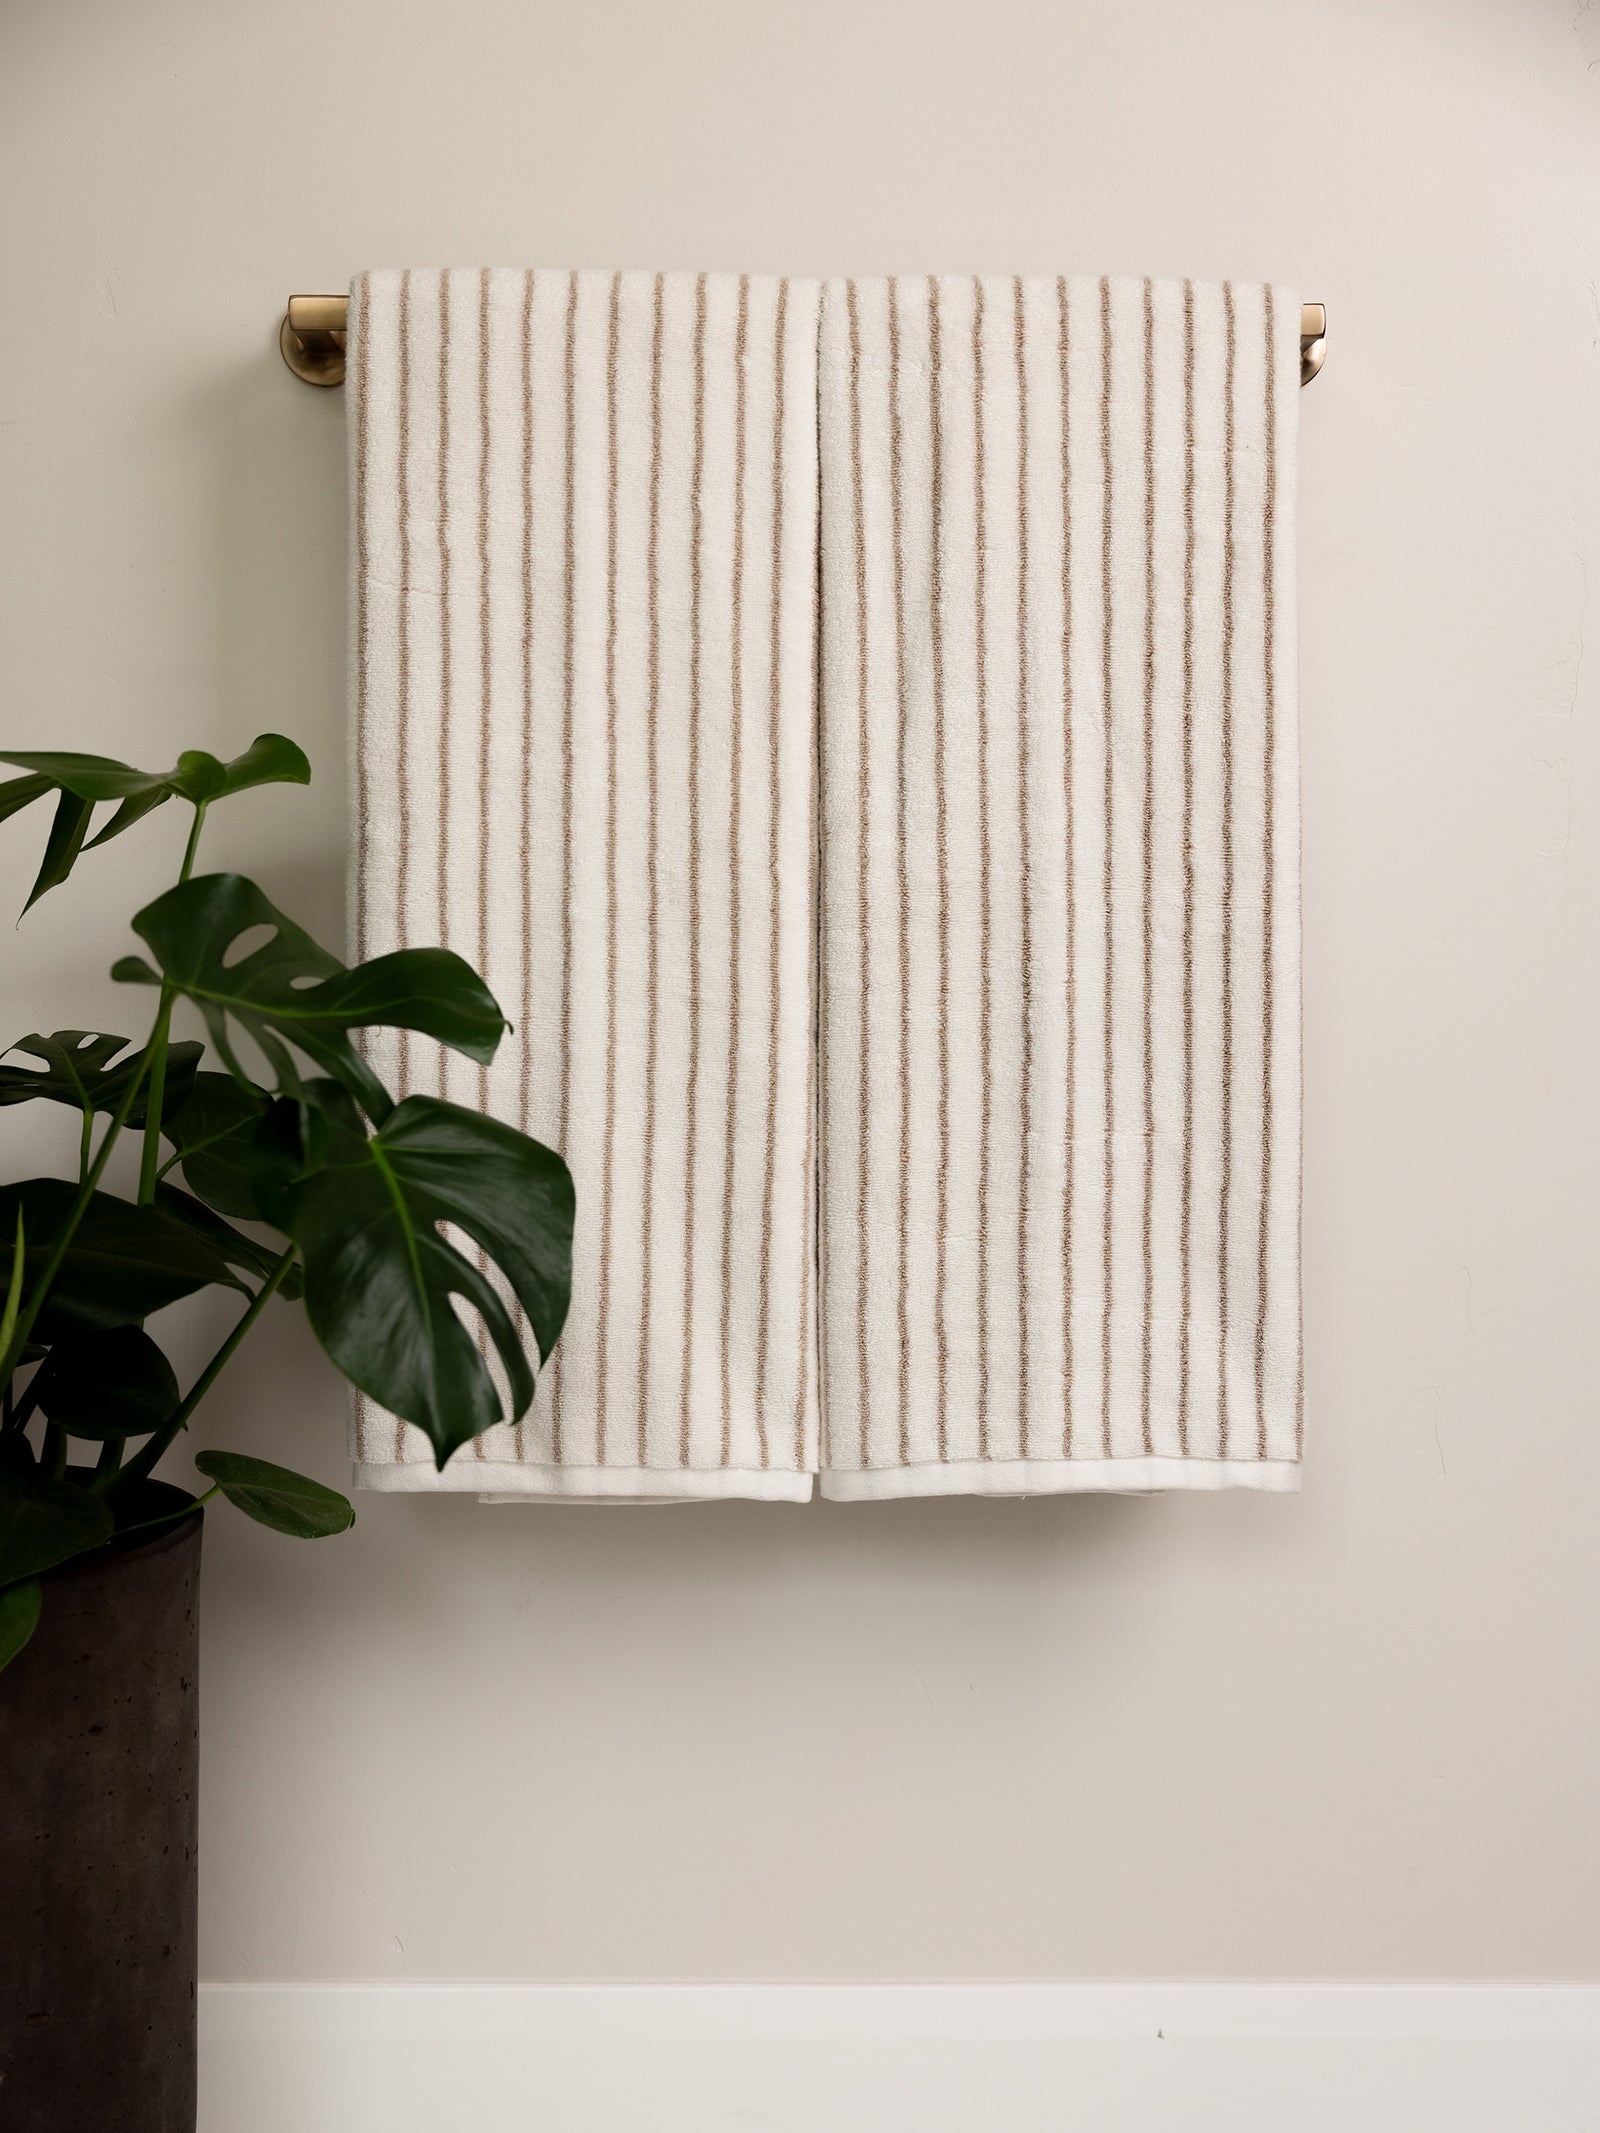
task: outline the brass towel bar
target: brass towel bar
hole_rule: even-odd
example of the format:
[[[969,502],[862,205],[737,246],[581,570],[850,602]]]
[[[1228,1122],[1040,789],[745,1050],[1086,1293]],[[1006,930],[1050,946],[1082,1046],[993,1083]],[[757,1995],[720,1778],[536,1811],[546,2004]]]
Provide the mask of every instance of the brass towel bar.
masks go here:
[[[348,303],[346,295],[291,295],[278,338],[285,363],[296,376],[310,384],[332,388],[344,382]],[[1321,369],[1325,354],[1326,306],[1318,302],[1302,304],[1300,338],[1302,387],[1309,383]]]

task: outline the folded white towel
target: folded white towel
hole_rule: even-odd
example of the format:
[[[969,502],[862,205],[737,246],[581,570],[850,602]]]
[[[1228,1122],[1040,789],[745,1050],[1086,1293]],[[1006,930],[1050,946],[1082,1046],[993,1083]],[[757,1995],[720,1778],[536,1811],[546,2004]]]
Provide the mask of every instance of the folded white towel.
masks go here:
[[[1299,300],[1283,289],[1162,282],[986,279],[830,282],[824,290],[820,387],[823,540],[822,917],[824,1494],[834,1497],[1297,1484],[1301,1432],[1298,813],[1293,568]]]
[[[362,274],[351,306],[353,931],[358,954],[441,940],[476,962],[517,1028],[488,1071],[387,1033],[373,1043],[373,1062],[398,1091],[427,1087],[520,1124],[566,1154],[579,1197],[571,1316],[526,1421],[487,1433],[436,1475],[422,1435],[358,1404],[353,1449],[361,1486],[561,1498],[807,1497],[816,1460],[813,1077],[816,283],[740,276],[413,270]]]

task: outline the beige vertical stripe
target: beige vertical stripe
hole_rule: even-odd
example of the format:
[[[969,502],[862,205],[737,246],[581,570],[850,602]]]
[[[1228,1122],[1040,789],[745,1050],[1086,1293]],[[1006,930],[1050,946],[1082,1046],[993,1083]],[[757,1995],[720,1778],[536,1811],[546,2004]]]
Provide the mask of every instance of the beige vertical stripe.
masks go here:
[[[357,832],[355,926],[357,963],[366,960],[369,847],[369,782],[367,752],[369,648],[368,580],[369,554],[367,515],[368,504],[370,332],[370,273],[359,277],[356,311],[355,387],[357,408],[354,513],[356,550],[355,681],[355,761]],[[357,1393],[354,1402],[355,1456],[359,1462],[367,1458],[366,1397]]]
[[[520,844],[525,855],[532,843],[533,679],[533,469],[532,312],[535,278],[531,272],[524,277],[520,348],[520,376],[522,411],[521,678],[521,718],[519,764]],[[531,1107],[531,1021],[533,1010],[531,869],[525,865],[521,868],[521,946],[520,1027],[524,1038],[519,1050],[519,1109],[521,1130],[529,1130]]]
[[[991,1073],[992,978],[991,905],[991,850],[988,783],[987,573],[986,568],[984,375],[982,345],[984,297],[982,278],[975,276],[972,336],[973,369],[977,775],[979,854],[980,1034],[982,1066],[980,1093],[976,1275],[977,1291],[977,1429],[979,1458],[989,1459],[989,1215],[992,1120]]]
[[[618,367],[621,274],[612,274],[607,345],[607,581],[605,657],[606,728],[606,819],[605,842],[606,902],[605,1082],[598,1282],[597,1287],[596,1462],[606,1464],[609,1326],[617,1060],[617,780],[618,718],[616,672],[617,631]]]
[[[562,855],[560,1057],[558,1101],[558,1141],[563,1152],[567,1146],[570,1123],[572,1012],[574,947],[572,900],[573,866],[574,689],[576,593],[575,468],[576,442],[576,322],[579,284],[576,272],[569,274],[563,373],[564,389],[563,592],[561,838]],[[552,1407],[552,1459],[561,1463],[564,1375],[558,1362]]]
[[[740,275],[734,352],[735,386],[734,519],[730,593],[730,790],[729,837],[729,969],[724,1162],[722,1190],[720,1383],[721,1395],[721,1463],[726,1467],[731,1460],[732,1404],[731,1379],[732,1279],[736,1143],[739,1085],[741,901],[741,798],[743,735],[743,592],[747,397],[746,380],[749,277]]]
[[[1104,1457],[1111,1458],[1111,1386],[1114,1169],[1113,990],[1114,961],[1113,886],[1114,814],[1112,668],[1113,595],[1112,554],[1113,475],[1111,405],[1113,347],[1109,278],[1102,277],[1099,285],[1102,346],[1101,421],[1102,492],[1102,623],[1101,668],[1104,733],[1104,848],[1102,882],[1104,933],[1103,1003],[1104,1022],[1103,1075],[1105,1122],[1104,1166],[1102,1352],[1102,1448]]]
[[[867,582],[861,427],[861,358],[857,289],[853,279],[846,284],[850,339],[850,393],[858,699],[857,740],[858,807],[857,898],[858,1001],[856,1236],[857,1253],[856,1324],[859,1453],[862,1466],[869,1464],[869,1340],[868,1317],[869,1255],[868,1189],[870,1149],[870,1036],[869,859],[871,794],[870,779]]]
[[[478,968],[487,983],[489,960],[489,890],[491,847],[490,797],[491,793],[490,735],[491,685],[491,589],[489,523],[491,434],[490,429],[489,355],[490,273],[486,268],[480,272],[479,338],[479,500],[480,744],[478,890]],[[489,1067],[483,1063],[479,1072],[480,1108],[489,1108]],[[481,1448],[481,1436],[474,1441]]]
[[[397,513],[401,577],[398,624],[397,729],[398,854],[397,863],[398,947],[409,946],[410,846],[410,600],[411,596],[410,445],[411,357],[410,348],[412,269],[402,271],[399,304]],[[409,1089],[409,1031],[397,1031],[397,1081],[402,1094]],[[404,1424],[398,1430],[402,1444]]]
[[[451,581],[448,506],[450,439],[449,406],[449,370],[451,346],[450,273],[442,269],[439,275],[439,332],[438,382],[439,408],[437,495],[437,532],[439,559],[440,692],[439,697],[439,828],[436,887],[440,946],[449,946],[448,900],[450,807],[451,803],[450,757],[452,696]],[[438,1056],[438,1092],[441,1097],[448,1095],[448,1053],[441,1045]]]
[[[647,830],[647,1018],[642,1179],[641,1303],[637,1367],[636,1450],[641,1467],[647,1463],[649,1399],[649,1346],[651,1330],[659,998],[659,760],[658,727],[660,675],[659,545],[662,456],[662,358],[664,311],[664,276],[654,277],[651,361],[650,426],[651,447],[647,544]]]
[[[1017,627],[1018,817],[1020,868],[1021,1042],[1020,1126],[1021,1155],[1018,1188],[1017,1272],[1019,1305],[1018,1396],[1021,1456],[1031,1456],[1030,1365],[1029,1183],[1032,1164],[1032,1085],[1034,1052],[1033,945],[1030,819],[1029,566],[1029,443],[1025,321],[1022,277],[1014,279],[1014,353],[1018,400],[1018,486],[1017,497],[1018,575]]]
[[[1224,283],[1225,339],[1225,471],[1222,676],[1222,781],[1223,785],[1221,955],[1222,1058],[1221,1081],[1221,1179],[1218,1218],[1219,1254],[1219,1456],[1231,1457],[1227,1369],[1230,1302],[1228,1256],[1232,1178],[1232,1102],[1233,1032],[1232,959],[1234,858],[1233,839],[1233,765],[1235,418],[1236,319],[1232,283]]]
[[[397,509],[401,574],[398,629],[397,787],[399,820],[397,865],[398,947],[409,946],[410,838],[410,637],[409,618],[411,558],[409,477],[411,362],[410,357],[411,296],[412,271],[406,268],[401,277],[399,312],[399,391]],[[397,1077],[400,1094],[409,1093],[409,1033],[402,1028],[397,1034]],[[406,1423],[396,1421],[395,1459],[404,1459]]]
[[[1264,404],[1263,653],[1264,725],[1264,855],[1262,933],[1263,937],[1262,1124],[1261,1184],[1258,1235],[1258,1288],[1254,1362],[1258,1458],[1267,1457],[1265,1394],[1265,1342],[1269,1281],[1269,1219],[1272,1185],[1274,994],[1274,775],[1276,736],[1275,642],[1275,573],[1277,456],[1274,294],[1270,283],[1264,289]]]
[[[940,1462],[948,1460],[948,1345],[946,1302],[950,1151],[950,891],[945,716],[945,674],[942,623],[943,583],[943,502],[942,337],[938,279],[929,276],[929,395],[931,434],[931,485],[930,626],[933,695],[939,950],[939,1075],[935,1311],[938,1446]]]
[[[817,1159],[820,1034],[820,952],[819,849],[820,704],[819,687],[821,614],[820,569],[814,569],[812,596],[812,662],[810,684],[811,745],[808,786],[807,909],[812,947],[808,967],[808,1034],[805,1105],[806,1113],[803,1236],[812,1241],[803,1255],[799,1323],[799,1370],[793,1420],[795,1466],[805,1465],[805,1429],[812,1349],[813,1284],[820,1286]],[[820,551],[820,493],[815,504],[814,556]]]
[[[486,983],[489,963],[490,767],[491,635],[489,524],[490,405],[489,398],[489,270],[481,269],[479,293],[479,357],[478,364],[479,420],[478,518],[480,673],[479,803],[477,888],[478,894],[477,954],[479,971]],[[487,1063],[479,1063],[479,1108],[489,1110],[489,1069]],[[475,1252],[481,1273],[489,1274],[489,1254],[480,1246]],[[482,1432],[473,1439],[474,1457],[481,1462],[486,1456]]]
[[[1154,776],[1155,604],[1154,326],[1152,285],[1148,276],[1143,283],[1144,658],[1143,729],[1144,764],[1142,842],[1142,1053],[1144,1166],[1141,1226],[1143,1271],[1140,1404],[1144,1456],[1152,1456],[1151,1385],[1154,1155],[1155,1139],[1153,1021],[1155,780]]]
[[[533,647],[533,467],[532,308],[535,276],[530,272],[524,276],[520,342],[522,543],[521,548],[521,718],[518,770],[521,852],[526,855],[531,845],[533,733],[532,651]],[[520,870],[521,908],[520,1030],[522,1038],[518,1055],[518,1105],[521,1130],[529,1131],[531,1090],[531,1032],[533,1011],[531,869],[525,862]],[[528,1419],[526,1415],[515,1430],[515,1456],[520,1461],[526,1459]]]
[[[1195,867],[1193,833],[1194,757],[1195,420],[1194,364],[1195,356],[1193,283],[1185,280],[1183,300],[1184,332],[1184,520],[1182,738],[1183,780],[1183,946],[1182,969],[1183,1075],[1182,1176],[1180,1216],[1180,1291],[1178,1417],[1180,1455],[1188,1456],[1190,1332],[1192,1283],[1191,1244],[1193,1192],[1194,1106],[1194,941]]]
[[[770,1465],[767,1402],[779,1064],[781,890],[779,832],[780,791],[782,590],[783,586],[785,365],[788,279],[778,284],[774,337],[771,567],[768,713],[768,891],[769,899],[767,1068],[758,1303],[756,1418],[762,1468]]]
[[[368,398],[370,367],[370,274],[361,275],[358,288],[356,347],[356,405],[357,409],[354,512],[356,548],[355,685],[355,754],[357,831],[356,961],[365,961],[367,951],[367,876],[370,856],[369,785],[367,743],[370,643],[368,580],[369,564],[367,506],[370,421]]]
[[[690,693],[688,751],[689,832],[688,855],[689,930],[688,979],[689,1050],[685,1098],[686,1112],[685,1210],[684,1225],[685,1286],[680,1389],[680,1465],[690,1465],[690,1402],[694,1303],[697,1111],[700,1053],[701,918],[699,864],[700,825],[701,614],[702,587],[706,297],[706,275],[697,275],[694,338],[694,397],[690,540]]]
[[[1077,1049],[1076,1038],[1076,896],[1073,756],[1074,740],[1072,658],[1073,603],[1071,582],[1072,544],[1069,359],[1070,333],[1069,300],[1065,276],[1057,278],[1060,403],[1060,480],[1062,531],[1061,576],[1062,608],[1061,657],[1065,903],[1065,1105],[1063,1183],[1063,1418],[1062,1457],[1073,1457],[1074,1280],[1073,1267]]]
[[[889,349],[890,477],[897,718],[897,804],[896,837],[900,1027],[899,1032],[899,1168],[897,1202],[897,1437],[901,1464],[910,1464],[909,1202],[911,1165],[910,976],[910,902],[907,811],[909,706],[906,659],[903,512],[903,429],[900,399],[900,345],[898,283],[892,276],[887,285]]]

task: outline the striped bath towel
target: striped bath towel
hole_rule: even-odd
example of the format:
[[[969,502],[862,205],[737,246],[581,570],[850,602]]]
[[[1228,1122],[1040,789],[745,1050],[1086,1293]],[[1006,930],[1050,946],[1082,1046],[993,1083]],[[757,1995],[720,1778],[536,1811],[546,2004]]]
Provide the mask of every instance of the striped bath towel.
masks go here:
[[[365,957],[402,944],[445,942],[479,965],[516,1029],[487,1071],[390,1032],[373,1040],[373,1062],[397,1092],[426,1088],[509,1119],[564,1152],[579,1197],[571,1315],[528,1418],[480,1437],[437,1476],[423,1437],[360,1402],[353,1424],[359,1483],[558,1498],[808,1497],[818,1456],[813,1242],[816,369],[818,284],[725,275],[405,271],[362,274],[351,293],[353,945]]]
[[[1299,300],[1281,288],[1110,280],[915,279],[828,283],[823,298],[820,404],[823,541],[821,1211],[825,1494],[839,1499],[965,1492],[1296,1486],[1301,1435],[1298,811],[1293,566]]]

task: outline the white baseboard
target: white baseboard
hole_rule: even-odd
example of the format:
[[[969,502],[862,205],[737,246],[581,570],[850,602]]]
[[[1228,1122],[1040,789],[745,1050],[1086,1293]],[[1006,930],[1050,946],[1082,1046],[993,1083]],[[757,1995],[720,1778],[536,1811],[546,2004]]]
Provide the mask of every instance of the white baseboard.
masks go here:
[[[1589,2133],[1600,2127],[1600,1987],[1377,1985],[371,1985],[202,1985],[200,2133],[1091,2133],[1511,2133]]]

